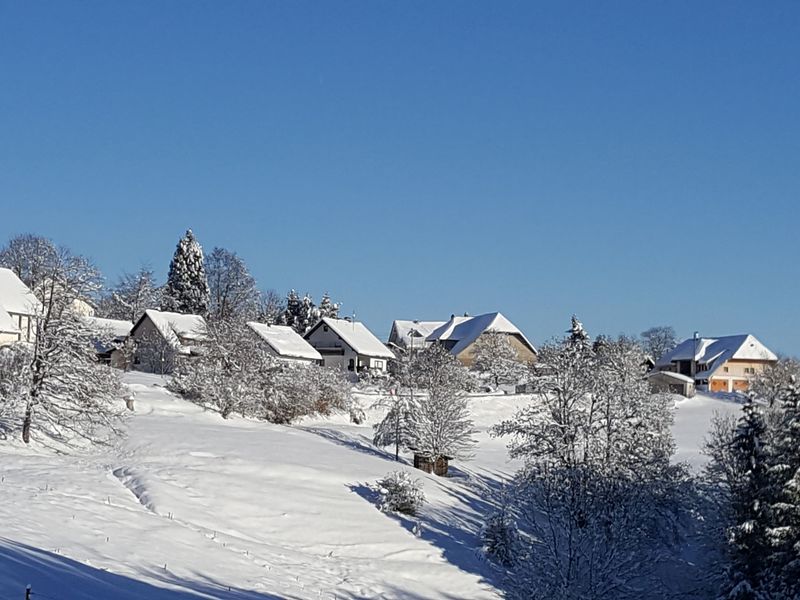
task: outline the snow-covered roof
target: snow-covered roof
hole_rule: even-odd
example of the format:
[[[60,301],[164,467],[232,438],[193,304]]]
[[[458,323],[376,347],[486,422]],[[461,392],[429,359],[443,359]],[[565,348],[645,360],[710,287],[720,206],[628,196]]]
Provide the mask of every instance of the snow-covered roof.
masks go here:
[[[665,367],[676,361],[694,360],[698,363],[707,365],[706,370],[694,374],[696,379],[704,379],[710,376],[728,360],[761,360],[776,361],[778,357],[751,334],[742,334],[730,336],[701,338],[690,338],[684,341],[671,351],[662,356],[656,363],[656,367]]]
[[[110,333],[113,338],[118,339],[123,339],[129,335],[133,325],[131,321],[103,318],[90,316],[86,316],[82,319],[88,326],[97,331],[103,330]]]
[[[181,340],[203,342],[207,337],[206,323],[202,316],[178,313],[148,309],[134,328],[135,330],[143,318],[149,318],[161,334],[173,347],[177,348],[183,345]]]
[[[473,343],[483,332],[492,331],[518,335],[532,351],[536,352],[535,348],[518,328],[499,312],[494,312],[472,317],[467,316],[463,317],[454,316],[447,322],[432,332],[428,337],[427,341],[436,341],[453,340],[457,342],[450,351],[456,356]]]
[[[0,333],[13,333],[15,334],[19,333],[19,329],[11,316],[0,306]]]
[[[322,360],[322,357],[317,350],[313,347],[291,327],[278,325],[271,325],[255,322],[248,322],[247,325],[261,338],[271,347],[278,356],[289,358],[298,358],[312,360]]]
[[[341,319],[325,318],[321,319],[320,323],[324,323],[358,354],[378,358],[385,358],[390,359],[396,356],[364,325],[360,322]],[[307,339],[319,326],[319,322],[306,336]]]
[[[19,278],[12,270],[5,268],[0,268],[0,305],[6,312],[11,313],[30,315],[40,314],[42,308],[42,304],[31,291]]]
[[[432,332],[446,323],[445,321],[430,321],[408,320],[394,320],[392,328],[392,337],[391,342],[408,346],[416,343],[421,337],[424,341]]]
[[[678,373],[670,371],[653,371],[646,376],[649,378],[655,377],[671,379],[683,383],[694,383],[694,378]]]

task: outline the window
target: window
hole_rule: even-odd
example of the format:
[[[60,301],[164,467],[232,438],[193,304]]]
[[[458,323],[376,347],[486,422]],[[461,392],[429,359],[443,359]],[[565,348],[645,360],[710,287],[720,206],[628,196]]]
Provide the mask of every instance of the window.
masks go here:
[[[328,332],[329,331],[329,327],[327,325],[323,325],[323,330],[324,332]]]
[[[354,371],[355,367],[355,363],[354,359],[350,359],[348,365],[348,370],[350,371]]]
[[[723,368],[724,372],[727,372],[725,373],[729,372],[729,368],[727,366]]]
[[[379,360],[375,360],[377,361],[374,361],[374,368],[378,368],[381,369],[385,366],[384,365],[383,361]]]

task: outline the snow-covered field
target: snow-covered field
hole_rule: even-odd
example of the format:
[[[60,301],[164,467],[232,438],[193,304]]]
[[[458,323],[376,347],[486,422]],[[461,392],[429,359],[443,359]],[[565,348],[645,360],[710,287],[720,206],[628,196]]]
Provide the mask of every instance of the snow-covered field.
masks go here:
[[[456,465],[454,478],[443,479],[413,471],[422,480],[429,501],[420,517],[421,536],[413,535],[414,520],[384,515],[376,509],[370,484],[397,466],[391,455],[370,444],[371,425],[379,415],[368,409],[368,422],[357,427],[341,417],[305,421],[292,428],[239,419],[224,420],[166,392],[157,377],[131,373],[126,379],[136,393],[136,412],[127,422],[128,435],[112,448],[71,456],[27,449],[7,442],[0,446],[2,465],[0,488],[0,600],[23,597],[26,583],[33,583],[33,598],[70,599],[140,598],[172,600],[195,598],[496,598],[499,573],[480,556],[476,536],[489,501],[517,465],[508,462],[503,441],[488,437],[487,428],[513,413],[531,397],[492,395],[471,398],[470,406],[479,432],[475,460]],[[736,403],[703,396],[676,402],[677,458],[699,466],[705,460],[698,451],[713,411],[738,411]],[[361,401],[368,406],[372,399],[364,394]]]

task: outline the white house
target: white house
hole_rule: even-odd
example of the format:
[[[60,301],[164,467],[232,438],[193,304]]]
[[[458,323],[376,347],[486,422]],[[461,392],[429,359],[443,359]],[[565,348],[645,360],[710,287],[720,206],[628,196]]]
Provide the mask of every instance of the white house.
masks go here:
[[[154,310],[149,308],[131,329],[130,335],[136,345],[134,356],[134,365],[137,370],[160,373],[169,373],[174,367],[177,359],[199,355],[203,343],[207,338],[207,330],[206,323],[202,316]]]
[[[514,324],[499,312],[495,312],[474,316],[452,316],[451,319],[433,331],[427,338],[428,342],[441,344],[467,366],[471,366],[474,361],[474,343],[486,332],[496,332],[505,334],[512,347],[516,350],[518,359],[522,362],[532,363],[536,361],[537,352],[534,346]]]
[[[446,323],[445,321],[396,320],[395,319],[392,326],[388,341],[389,346],[398,348],[403,351],[423,349],[429,346],[430,342],[426,339],[431,333]]]
[[[42,313],[42,304],[31,291],[12,270],[5,268],[0,268],[0,345],[12,343],[19,341],[34,342],[36,334],[36,318]]]
[[[777,356],[756,338],[748,333],[739,335],[716,337],[694,337],[686,340],[657,360],[655,367],[657,371],[678,373],[693,380],[699,389],[707,389],[713,392],[730,392],[747,390],[752,379],[770,365],[777,361]]]
[[[325,366],[342,368],[352,372],[358,372],[365,369],[387,372],[388,362],[396,356],[371,332],[360,322],[326,317],[321,319],[304,337],[321,355]]]
[[[271,354],[279,359],[289,362],[322,364],[323,356],[290,326],[272,325],[256,322],[248,322],[247,324],[266,344]]]

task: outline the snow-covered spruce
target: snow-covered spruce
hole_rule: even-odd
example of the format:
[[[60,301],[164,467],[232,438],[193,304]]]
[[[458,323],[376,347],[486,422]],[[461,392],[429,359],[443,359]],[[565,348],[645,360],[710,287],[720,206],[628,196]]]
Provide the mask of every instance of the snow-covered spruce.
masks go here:
[[[205,271],[203,251],[199,243],[190,228],[179,241],[169,269],[167,284],[164,289],[161,306],[162,310],[182,313],[203,315],[207,312],[209,304],[209,287]]]
[[[384,512],[397,512],[412,516],[416,515],[426,501],[421,481],[417,479],[413,479],[407,471],[395,471],[389,473],[382,479],[378,481],[375,489],[380,494],[379,509]]]
[[[504,566],[510,567],[516,563],[521,554],[522,545],[519,531],[515,521],[509,512],[508,507],[504,505],[495,513],[488,517],[481,531],[481,538],[483,551],[490,559]]]

